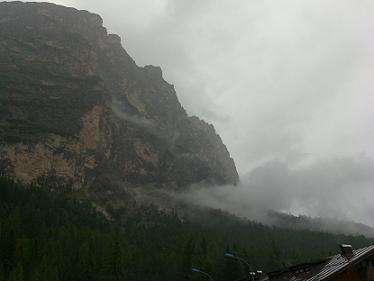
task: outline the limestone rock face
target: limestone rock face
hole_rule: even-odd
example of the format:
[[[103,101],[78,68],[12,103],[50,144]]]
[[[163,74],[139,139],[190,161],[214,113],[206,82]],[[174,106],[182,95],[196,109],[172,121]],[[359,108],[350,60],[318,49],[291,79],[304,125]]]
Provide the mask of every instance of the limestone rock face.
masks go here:
[[[120,36],[108,34],[99,15],[46,3],[1,2],[0,7],[0,172],[27,183],[44,179],[49,179],[71,184],[76,188],[91,186],[104,177],[119,180],[135,186],[148,184],[160,187],[180,188],[195,183],[234,184],[239,180],[233,159],[212,126],[197,118],[188,116],[178,100],[173,86],[163,80],[161,68],[152,66],[138,67],[122,46]]]

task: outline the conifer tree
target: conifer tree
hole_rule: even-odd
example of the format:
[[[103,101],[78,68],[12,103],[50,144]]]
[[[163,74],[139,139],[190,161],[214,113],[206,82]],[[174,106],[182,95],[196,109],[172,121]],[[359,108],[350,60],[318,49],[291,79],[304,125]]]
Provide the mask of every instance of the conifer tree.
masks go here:
[[[9,280],[12,281],[24,281],[24,275],[23,268],[21,264],[17,264],[17,265],[13,271],[11,272]]]

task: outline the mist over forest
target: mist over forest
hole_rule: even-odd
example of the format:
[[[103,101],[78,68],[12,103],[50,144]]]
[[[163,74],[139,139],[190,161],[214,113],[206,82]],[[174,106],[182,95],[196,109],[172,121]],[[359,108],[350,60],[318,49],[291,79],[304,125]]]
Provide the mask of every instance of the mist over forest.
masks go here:
[[[374,274],[374,79],[373,0],[241,0],[235,1],[217,0],[53,0],[33,1],[0,1],[0,281],[140,281],[259,280],[371,280]]]
[[[317,162],[311,165],[295,168],[291,168],[283,162],[275,161],[256,168],[241,178],[241,182],[236,186],[209,187],[196,187],[191,193],[185,194],[187,200],[202,205],[223,209],[244,217],[266,222],[266,211],[270,210],[295,215],[302,215],[360,222],[370,225],[374,224],[373,218],[374,212],[372,203],[373,189],[373,160],[366,158],[356,159],[343,158],[332,161]]]
[[[189,1],[151,0],[130,1],[69,0],[60,0],[54,2],[101,14],[109,30],[121,35],[122,43],[139,65],[153,64],[161,66],[166,80],[175,85],[178,96],[189,114],[196,114],[215,125],[236,163],[242,181],[236,189],[222,187],[197,191],[200,203],[224,208],[247,215],[245,210],[256,205],[288,213],[330,217],[353,220],[374,225],[372,184],[374,131],[372,127],[374,98],[371,71],[374,65],[374,50],[371,34],[374,24],[370,12],[374,7],[373,2],[365,0],[358,3],[350,0],[312,1],[301,1],[289,0],[280,2],[270,1]]]

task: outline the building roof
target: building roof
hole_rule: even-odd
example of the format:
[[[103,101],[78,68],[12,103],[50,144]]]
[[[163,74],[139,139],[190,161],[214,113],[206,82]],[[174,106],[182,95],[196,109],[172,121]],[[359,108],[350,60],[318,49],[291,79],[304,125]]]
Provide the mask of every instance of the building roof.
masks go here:
[[[327,280],[334,275],[346,269],[347,268],[356,264],[366,257],[374,253],[374,245],[372,245],[367,247],[355,250],[353,250],[353,255],[349,259],[340,254],[333,256],[329,260],[319,272],[319,273],[305,281],[314,281]]]
[[[317,281],[328,280],[341,272],[354,265],[358,263],[367,257],[374,254],[374,245],[372,245],[367,247],[355,250],[349,258],[344,255],[340,254],[335,255],[331,257],[324,259],[311,263],[306,263],[294,266],[284,269],[268,273],[269,279],[272,280],[278,280],[307,281]]]

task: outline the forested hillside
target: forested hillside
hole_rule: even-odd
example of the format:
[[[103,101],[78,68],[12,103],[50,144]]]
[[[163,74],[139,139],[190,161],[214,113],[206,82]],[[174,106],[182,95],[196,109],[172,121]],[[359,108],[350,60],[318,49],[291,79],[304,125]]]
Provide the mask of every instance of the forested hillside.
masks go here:
[[[48,186],[21,186],[6,179],[0,179],[0,280],[23,281],[29,280],[33,281],[116,280],[198,280],[203,276],[189,272],[192,265],[212,273],[216,280],[234,280],[244,274],[246,269],[234,261],[225,259],[223,255],[226,249],[243,256],[256,269],[268,270],[325,256],[336,252],[336,243],[341,242],[352,243],[355,247],[367,245],[371,242],[363,237],[341,236],[323,233],[272,228],[248,221],[244,221],[219,211],[206,212],[198,222],[181,221],[176,213],[167,214],[152,207],[143,207],[136,211],[113,214],[119,216],[115,222],[104,218],[88,203],[72,199],[70,194],[65,192],[48,192]]]

